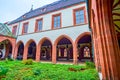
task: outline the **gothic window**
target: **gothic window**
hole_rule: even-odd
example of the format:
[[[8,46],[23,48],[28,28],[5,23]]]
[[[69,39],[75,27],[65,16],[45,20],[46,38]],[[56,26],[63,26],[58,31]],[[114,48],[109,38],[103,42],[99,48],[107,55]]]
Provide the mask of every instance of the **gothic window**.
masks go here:
[[[89,47],[84,47],[84,57],[90,57],[90,51]]]

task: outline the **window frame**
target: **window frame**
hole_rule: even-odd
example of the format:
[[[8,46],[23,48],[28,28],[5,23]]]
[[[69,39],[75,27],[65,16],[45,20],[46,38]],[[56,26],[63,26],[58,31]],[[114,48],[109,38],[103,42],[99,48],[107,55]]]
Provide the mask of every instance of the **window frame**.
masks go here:
[[[74,26],[83,24],[87,24],[87,20],[86,11],[86,7],[84,6],[79,8],[73,9],[73,22]],[[82,23],[77,24],[76,21],[76,12],[82,10],[84,11],[84,22]]]
[[[62,27],[62,20],[61,13],[57,13],[59,14],[53,14],[52,17],[52,29],[58,29]],[[60,16],[60,26],[56,28],[54,26],[54,17],[58,17],[56,16]]]
[[[12,30],[12,34],[15,35],[16,35],[17,31],[17,25],[13,26]]]
[[[35,28],[35,30],[33,31],[37,32],[42,31],[43,27],[43,18],[39,18],[41,19],[36,19]],[[38,30],[38,22],[41,21],[42,21],[42,26],[41,30]]]
[[[22,35],[23,34],[27,34],[28,32],[28,26],[27,28],[27,32],[26,33],[24,32],[26,23],[29,27],[29,22],[27,22],[23,23]]]

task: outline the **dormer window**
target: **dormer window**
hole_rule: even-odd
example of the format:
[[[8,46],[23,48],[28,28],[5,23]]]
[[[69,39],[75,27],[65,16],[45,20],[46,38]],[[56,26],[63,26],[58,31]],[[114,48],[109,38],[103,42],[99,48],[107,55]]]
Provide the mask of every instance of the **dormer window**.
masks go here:
[[[41,11],[41,12],[45,12],[46,10],[46,8],[42,8]]]
[[[26,18],[25,14],[24,16],[23,14],[23,18]]]

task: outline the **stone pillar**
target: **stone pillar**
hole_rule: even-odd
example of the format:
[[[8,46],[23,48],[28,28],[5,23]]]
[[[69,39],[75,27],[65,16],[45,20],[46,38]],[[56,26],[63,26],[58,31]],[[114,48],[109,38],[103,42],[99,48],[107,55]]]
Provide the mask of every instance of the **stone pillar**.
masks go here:
[[[28,50],[28,46],[25,46],[24,48],[23,59],[23,60],[27,60]]]
[[[15,56],[14,58],[15,54],[15,47],[16,43],[12,43],[12,56],[11,57],[15,59]]]
[[[9,46],[11,45],[6,44],[6,46],[5,57],[4,58],[8,57],[9,53],[9,48],[10,50]]]
[[[15,59],[15,56],[14,58],[15,54],[15,50],[16,44],[16,39],[12,38],[10,40],[12,48],[12,52],[11,57]]]
[[[77,56],[78,52],[77,51],[77,44],[74,43],[73,46],[73,63],[76,64],[77,64],[78,61]]]
[[[56,45],[53,45],[52,50],[52,63],[55,64],[56,64],[56,58],[57,52],[56,54],[57,48],[56,50]]]
[[[41,49],[41,45],[37,44],[39,45],[36,47],[36,61],[39,62],[40,60]]]
[[[14,55],[14,59],[18,58],[17,57],[18,51],[18,46],[16,46],[15,49]]]
[[[92,16],[91,21],[91,25],[93,33],[93,37],[95,53],[95,58],[96,56],[95,60],[98,59],[97,54],[99,55],[99,60],[97,60],[96,65],[99,66],[100,69],[102,73],[103,79],[104,80],[120,80],[120,53],[117,39],[114,24],[113,26],[112,11],[112,7],[111,3],[112,4],[110,0],[92,0],[91,8],[91,12]],[[97,61],[100,61],[100,65],[98,65]],[[94,19],[92,23],[92,18],[95,18]]]

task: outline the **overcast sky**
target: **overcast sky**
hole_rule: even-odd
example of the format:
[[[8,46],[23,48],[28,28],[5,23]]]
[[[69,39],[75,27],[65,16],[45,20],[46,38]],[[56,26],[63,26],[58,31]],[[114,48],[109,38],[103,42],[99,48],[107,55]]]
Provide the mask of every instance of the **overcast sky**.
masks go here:
[[[53,2],[57,1],[59,0],[0,0],[0,23],[2,23],[6,22],[11,21],[19,17],[25,13],[29,11],[30,11],[32,5],[33,5],[33,9],[34,9],[38,8],[47,4],[49,4]]]

